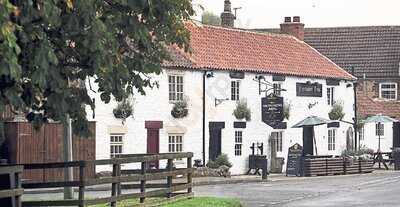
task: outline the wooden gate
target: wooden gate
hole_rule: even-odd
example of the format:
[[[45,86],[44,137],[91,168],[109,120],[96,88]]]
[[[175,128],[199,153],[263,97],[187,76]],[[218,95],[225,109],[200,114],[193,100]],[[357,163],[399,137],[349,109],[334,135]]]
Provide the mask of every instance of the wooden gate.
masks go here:
[[[26,122],[6,122],[5,127],[5,131],[9,155],[10,163],[15,164],[46,163],[63,162],[63,128],[62,124],[56,123],[49,123],[42,126],[39,130],[35,130],[31,124]],[[73,136],[73,156],[74,160],[95,160],[95,124],[93,121],[89,126],[92,133],[93,137],[85,138]],[[46,182],[63,179],[63,169],[35,169],[33,170],[26,170],[23,174],[23,179]],[[86,175],[94,177],[95,173],[94,165],[92,168],[87,168]],[[79,174],[75,173],[75,177]]]

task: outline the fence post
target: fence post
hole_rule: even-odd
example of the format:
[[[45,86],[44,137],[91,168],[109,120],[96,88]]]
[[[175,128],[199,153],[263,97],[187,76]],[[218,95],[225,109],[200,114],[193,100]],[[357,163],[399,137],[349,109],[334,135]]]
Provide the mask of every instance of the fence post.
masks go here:
[[[346,161],[347,161],[345,156],[344,158],[343,156],[343,172],[345,176],[347,174],[347,170]]]
[[[172,176],[170,175],[168,176],[167,177],[167,186],[169,190],[168,194],[167,192],[167,196],[169,199],[172,195],[172,191],[171,193],[172,187]],[[168,159],[167,168],[168,171],[171,172],[172,172],[173,168],[173,159]]]
[[[78,197],[79,203],[79,207],[84,207],[85,205],[85,200],[84,196],[85,192],[85,182],[86,180],[85,175],[85,171],[86,163],[85,161],[81,161],[79,167],[79,182],[80,180],[79,189],[79,193]]]
[[[113,181],[112,186],[111,195],[113,198],[117,197],[118,193],[119,189],[118,191],[120,184],[120,183],[118,180],[117,182]],[[120,171],[119,173],[120,165],[121,164],[113,164],[113,168],[112,177],[115,178],[119,177]],[[112,201],[111,203],[111,207],[116,207],[117,201]]]
[[[15,173],[15,176],[16,188],[21,189],[22,187],[22,183],[21,179],[22,175],[21,177],[22,172],[19,171]],[[15,206],[17,207],[21,207],[22,205],[21,199],[21,195],[19,195],[15,197]]]
[[[145,201],[145,190],[146,180],[144,177],[140,182],[140,192],[142,193],[143,197],[141,195],[140,199],[140,203],[144,203]],[[141,165],[141,173],[145,178],[146,173],[146,162],[142,162]]]
[[[325,159],[325,163],[326,177],[328,174],[328,158]]]
[[[192,186],[192,173],[191,171],[187,173],[187,183],[191,185],[189,186]],[[192,168],[192,157],[188,157],[187,160],[187,166],[188,170],[191,170]],[[192,193],[192,187],[189,187],[187,190],[187,191],[189,194]]]
[[[359,158],[358,162],[359,160],[359,173],[362,173],[362,162]]]

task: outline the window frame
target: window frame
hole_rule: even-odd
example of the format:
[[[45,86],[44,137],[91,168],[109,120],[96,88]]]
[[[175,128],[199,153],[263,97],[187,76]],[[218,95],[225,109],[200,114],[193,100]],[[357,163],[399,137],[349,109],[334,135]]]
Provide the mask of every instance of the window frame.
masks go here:
[[[110,157],[112,158],[116,158],[123,154],[124,152],[124,138],[125,134],[121,133],[113,133],[109,135],[110,141]],[[120,152],[115,152],[116,147],[121,147]],[[115,141],[115,137],[120,137],[121,139],[121,141]],[[112,136],[113,138],[114,136],[114,142],[113,140]]]
[[[242,152],[243,146],[243,131],[239,130],[235,130],[235,137],[234,154],[236,156],[242,156],[243,152],[242,154],[243,150]]]
[[[277,153],[279,153],[283,152],[283,131],[274,131],[271,133],[271,137],[274,137],[273,133],[278,134],[275,136],[276,140],[276,146],[274,146]]]
[[[239,101],[240,99],[240,84],[241,86],[240,80],[231,80],[231,96],[230,100],[235,101]]]
[[[397,100],[398,98],[398,84],[395,82],[381,82],[383,83],[379,83],[379,97],[380,99],[389,100]],[[387,98],[383,97],[383,92],[387,92],[390,91],[394,91],[394,98]],[[388,88],[390,89],[384,88],[383,89],[383,85],[393,85],[396,87],[392,88]]]
[[[375,136],[377,137],[381,136],[379,137],[382,138],[385,136],[385,127],[384,123],[379,123],[375,123]],[[380,126],[378,130],[378,124],[380,124],[381,128]]]
[[[277,96],[281,96],[282,94],[281,95],[282,89],[281,91],[282,87],[282,83],[280,82],[274,82],[273,85],[273,93]]]
[[[337,129],[329,129],[328,132],[328,151],[335,151],[336,149],[336,141]]]
[[[185,82],[184,75],[182,74],[168,74],[168,92],[169,100],[170,102],[174,102],[183,101],[184,95],[184,80]]]
[[[360,128],[362,129],[359,130],[359,139],[360,141],[364,141],[365,139],[365,130],[364,126]]]
[[[182,134],[176,133],[170,134],[168,134],[168,152],[171,153],[176,153],[183,152],[184,150],[184,135]],[[178,138],[180,138],[180,142],[178,142]],[[171,138],[173,138],[173,140],[171,143]],[[178,148],[180,149],[178,152]],[[174,150],[171,150],[172,149]]]

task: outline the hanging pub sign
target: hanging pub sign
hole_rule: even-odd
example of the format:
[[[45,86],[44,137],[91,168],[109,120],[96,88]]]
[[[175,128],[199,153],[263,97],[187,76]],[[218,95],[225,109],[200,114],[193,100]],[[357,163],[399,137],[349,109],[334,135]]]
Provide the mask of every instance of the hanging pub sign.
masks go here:
[[[288,151],[287,164],[286,172],[286,176],[291,175],[300,176],[301,174],[301,158],[303,149],[302,146],[297,143],[296,144],[290,147]]]
[[[308,83],[296,83],[296,94],[297,96],[310,97],[322,97],[322,84],[316,83],[306,82]]]
[[[271,126],[275,126],[277,122],[282,122],[284,118],[283,113],[283,97],[278,97],[273,94],[270,95],[261,99],[261,103],[262,121],[267,124]]]

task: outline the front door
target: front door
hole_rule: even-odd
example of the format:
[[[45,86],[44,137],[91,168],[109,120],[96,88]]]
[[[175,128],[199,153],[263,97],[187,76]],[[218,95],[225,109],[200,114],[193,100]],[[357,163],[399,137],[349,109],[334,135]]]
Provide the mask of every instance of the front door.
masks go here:
[[[312,127],[303,127],[303,155],[313,155],[314,149],[314,127],[310,126]]]
[[[163,123],[160,121],[146,121],[145,123],[145,127],[147,130],[147,154],[159,154],[159,130],[163,127]],[[149,162],[148,167],[151,169],[158,169],[159,167],[159,162],[157,161],[152,161],[154,162]]]
[[[209,141],[209,158],[210,160],[214,160],[221,154],[222,146],[221,148],[222,142],[222,137],[221,139],[222,133],[222,129],[224,128],[225,124],[224,122],[210,122],[209,125],[210,138]]]
[[[397,148],[400,147],[400,122],[394,122],[393,125],[393,148]]]
[[[147,154],[158,154],[159,152],[159,129],[148,129],[147,132]],[[158,161],[154,161],[154,162],[149,163],[149,167],[158,169],[159,165]]]

